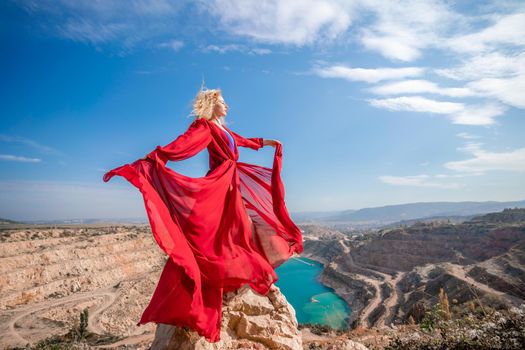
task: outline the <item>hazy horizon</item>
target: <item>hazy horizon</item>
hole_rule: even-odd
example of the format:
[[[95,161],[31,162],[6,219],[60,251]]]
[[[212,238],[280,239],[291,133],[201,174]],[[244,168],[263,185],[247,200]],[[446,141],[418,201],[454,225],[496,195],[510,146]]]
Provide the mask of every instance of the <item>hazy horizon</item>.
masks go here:
[[[75,216],[65,217],[44,217],[22,218],[18,218],[14,219],[9,217],[0,217],[2,219],[25,222],[42,221],[63,221],[94,220],[143,220],[147,222],[148,218],[145,212],[143,214],[139,214],[136,216],[129,215],[119,216],[101,216],[95,217],[83,216],[73,217]],[[355,208],[348,208],[332,210],[319,210],[297,211],[290,211],[291,215],[314,213],[332,213],[348,211],[357,211],[365,209],[373,209],[394,206],[398,206],[418,204],[456,203],[467,203],[472,201],[440,201],[442,202],[412,202],[388,204],[376,206]],[[525,199],[522,199],[514,201],[473,201],[475,203],[504,203],[525,202]]]

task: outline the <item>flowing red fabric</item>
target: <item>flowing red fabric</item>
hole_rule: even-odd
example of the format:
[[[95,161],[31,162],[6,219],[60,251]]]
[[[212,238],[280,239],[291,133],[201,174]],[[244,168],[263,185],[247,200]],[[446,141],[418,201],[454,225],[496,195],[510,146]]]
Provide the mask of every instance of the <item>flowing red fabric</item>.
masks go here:
[[[214,122],[199,118],[190,125],[186,132],[164,147],[158,146],[147,157],[111,170],[104,175],[103,180],[107,182],[115,175],[122,176],[139,189],[142,194],[153,235],[159,245],[169,256],[149,304],[137,325],[153,322],[190,327],[211,342],[220,341],[220,331],[223,293],[236,290],[246,284],[259,294],[267,295],[272,284],[279,279],[274,269],[290,258],[295,253],[300,254],[303,250],[301,230],[291,220],[284,201],[285,191],[280,175],[282,163],[282,145],[276,145],[272,169],[239,161],[238,146],[259,150],[263,145],[263,138],[244,138],[225,127],[235,141],[234,147],[230,149],[228,135]],[[194,178],[183,175],[167,167],[166,161],[179,161],[191,157],[208,148],[210,169],[204,177]]]

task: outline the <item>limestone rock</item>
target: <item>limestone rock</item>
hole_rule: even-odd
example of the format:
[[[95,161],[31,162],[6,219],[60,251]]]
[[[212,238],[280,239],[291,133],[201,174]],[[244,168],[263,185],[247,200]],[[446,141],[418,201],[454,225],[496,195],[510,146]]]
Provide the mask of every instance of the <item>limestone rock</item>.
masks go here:
[[[200,336],[194,330],[186,331],[179,327],[163,324],[159,324],[156,331],[155,338],[151,346],[151,350],[161,350],[178,349],[182,350],[243,349],[302,350],[302,338],[298,326],[295,311],[285,298],[278,287],[273,285],[267,297],[253,291],[249,286],[245,285],[236,292],[226,293],[223,300],[223,314],[221,326],[221,341],[214,343],[208,342],[205,338]]]
[[[337,340],[326,348],[326,350],[369,350],[366,346],[362,344],[348,339],[349,340]]]

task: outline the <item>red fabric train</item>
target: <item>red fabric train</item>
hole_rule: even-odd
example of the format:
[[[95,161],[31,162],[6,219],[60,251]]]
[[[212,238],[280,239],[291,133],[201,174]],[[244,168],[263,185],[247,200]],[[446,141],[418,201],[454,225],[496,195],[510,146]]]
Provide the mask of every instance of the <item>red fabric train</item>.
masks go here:
[[[282,144],[276,145],[272,169],[239,161],[238,146],[259,150],[263,145],[263,138],[245,138],[224,127],[233,137],[235,145],[229,146],[229,136],[214,122],[199,118],[190,125],[186,132],[164,147],[159,146],[144,158],[111,170],[104,175],[103,180],[107,182],[115,175],[122,176],[139,189],[142,195],[154,238],[158,244],[169,256],[150,302],[137,325],[153,322],[190,327],[211,342],[219,341],[222,315],[222,303],[223,293],[236,290],[247,283],[258,294],[267,295],[272,284],[279,279],[274,269],[290,258],[295,253],[300,254],[303,250],[301,232],[291,219],[285,205],[283,184],[280,176],[282,160]],[[210,169],[204,177],[192,178],[176,172],[166,166],[167,161],[180,161],[193,156],[208,148]],[[253,231],[249,218],[253,221]]]

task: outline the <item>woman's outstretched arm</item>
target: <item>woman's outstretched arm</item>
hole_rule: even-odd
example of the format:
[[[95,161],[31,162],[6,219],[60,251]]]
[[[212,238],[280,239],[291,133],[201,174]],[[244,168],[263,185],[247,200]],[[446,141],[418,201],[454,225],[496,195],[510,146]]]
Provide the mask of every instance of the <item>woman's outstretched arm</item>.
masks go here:
[[[157,146],[155,150],[149,153],[144,159],[147,158],[156,159],[156,157],[165,164],[167,160],[174,161],[180,161],[191,157],[197,154],[208,146],[212,139],[211,133],[209,127],[203,119],[196,119],[188,128],[186,131],[170,143],[164,146]]]
[[[228,130],[233,136],[238,146],[243,147],[247,147],[256,150],[260,149],[260,148],[268,145],[269,146],[276,147],[277,144],[280,144],[280,141],[271,139],[255,138],[246,138],[228,129]]]
[[[228,131],[230,131],[234,138],[238,146],[243,147],[251,148],[252,149],[257,150],[264,146],[264,139],[262,138],[246,138],[228,129]]]

